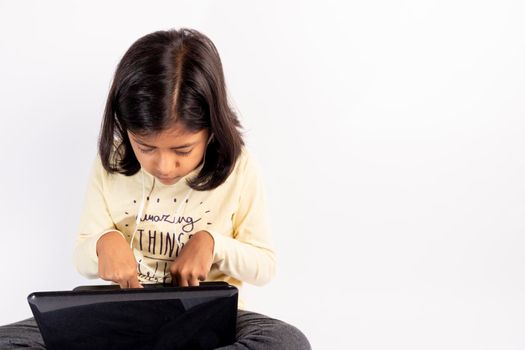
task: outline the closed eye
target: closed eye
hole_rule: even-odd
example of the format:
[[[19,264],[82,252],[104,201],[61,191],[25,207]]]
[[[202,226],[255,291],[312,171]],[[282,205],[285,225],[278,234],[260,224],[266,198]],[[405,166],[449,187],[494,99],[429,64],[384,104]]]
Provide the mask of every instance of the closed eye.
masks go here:
[[[154,148],[140,148],[139,146],[139,150],[143,153],[150,153],[154,151]]]
[[[188,156],[191,152],[193,150],[188,150],[190,151],[175,151],[176,154],[180,156]]]

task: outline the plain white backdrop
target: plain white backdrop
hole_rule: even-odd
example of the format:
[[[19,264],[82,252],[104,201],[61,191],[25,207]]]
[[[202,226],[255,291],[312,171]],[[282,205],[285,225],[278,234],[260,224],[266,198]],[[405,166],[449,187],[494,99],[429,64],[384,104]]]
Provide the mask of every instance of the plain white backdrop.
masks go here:
[[[199,29],[216,43],[222,58],[230,95],[245,127],[247,143],[261,164],[268,194],[279,263],[278,276],[264,288],[245,286],[249,308],[295,324],[308,336],[314,349],[525,349],[525,64],[525,3],[519,0],[469,1],[277,1],[14,1],[0,0],[0,264],[1,268],[0,325],[31,316],[25,297],[32,291],[70,289],[80,284],[101,283],[80,278],[72,265],[72,252],[88,171],[95,154],[100,120],[114,70],[125,50],[138,38],[155,30],[184,27]]]

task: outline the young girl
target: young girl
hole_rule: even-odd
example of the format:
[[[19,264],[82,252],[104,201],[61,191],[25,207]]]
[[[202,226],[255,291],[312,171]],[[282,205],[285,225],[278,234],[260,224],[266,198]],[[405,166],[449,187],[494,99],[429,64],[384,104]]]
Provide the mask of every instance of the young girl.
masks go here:
[[[124,288],[141,288],[144,283],[172,283],[179,286],[198,286],[200,281],[225,281],[240,288],[243,282],[259,285],[267,283],[275,273],[275,258],[265,214],[265,202],[259,173],[241,137],[239,121],[228,104],[221,62],[214,44],[204,35],[194,30],[182,29],[157,32],[147,35],[135,42],[125,54],[117,68],[104,113],[99,143],[99,153],[91,174],[75,252],[76,266],[80,273],[89,278],[99,278],[117,283]],[[238,315],[236,343],[224,349],[310,349],[308,341],[298,329],[281,321],[244,310],[241,296]],[[42,343],[33,319],[0,329],[0,349],[17,348],[12,343],[25,347]]]

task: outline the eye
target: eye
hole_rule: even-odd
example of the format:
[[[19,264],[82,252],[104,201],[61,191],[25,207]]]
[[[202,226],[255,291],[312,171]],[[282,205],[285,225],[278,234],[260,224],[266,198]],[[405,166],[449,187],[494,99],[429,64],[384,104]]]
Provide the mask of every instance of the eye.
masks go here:
[[[139,146],[139,150],[143,153],[150,153],[154,151],[154,149],[152,148],[140,148]]]
[[[188,156],[191,152],[193,150],[188,150],[190,151],[175,151],[176,154],[183,157],[186,156]]]

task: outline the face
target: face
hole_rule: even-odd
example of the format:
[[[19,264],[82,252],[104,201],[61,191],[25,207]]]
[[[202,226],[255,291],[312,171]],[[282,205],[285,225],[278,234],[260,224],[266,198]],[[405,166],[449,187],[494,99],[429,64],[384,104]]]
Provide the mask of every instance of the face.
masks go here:
[[[209,131],[205,129],[195,133],[187,131],[181,124],[177,123],[172,127],[153,135],[141,136],[132,133],[128,131],[128,135],[134,152],[142,168],[157,178],[163,185],[172,185],[198,167],[203,159],[205,150],[207,146],[209,137]]]

